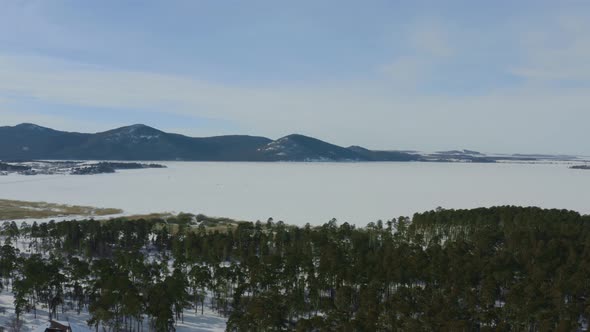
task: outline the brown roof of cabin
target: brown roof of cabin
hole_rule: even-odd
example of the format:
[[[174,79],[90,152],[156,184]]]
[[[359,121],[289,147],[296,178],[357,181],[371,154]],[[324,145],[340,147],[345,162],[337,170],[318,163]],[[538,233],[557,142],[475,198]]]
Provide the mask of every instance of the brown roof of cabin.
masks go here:
[[[70,326],[67,326],[55,321],[51,320],[50,323],[50,327],[45,330],[45,332],[72,332],[72,330]]]

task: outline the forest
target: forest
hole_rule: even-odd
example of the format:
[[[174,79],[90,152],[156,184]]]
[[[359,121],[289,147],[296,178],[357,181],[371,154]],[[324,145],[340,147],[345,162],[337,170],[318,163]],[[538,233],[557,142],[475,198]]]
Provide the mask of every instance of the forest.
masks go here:
[[[571,331],[587,329],[590,317],[590,218],[571,211],[505,206],[467,210],[436,210],[358,227],[332,220],[321,226],[294,227],[271,219],[264,222],[241,222],[231,226],[211,227],[201,219],[186,215],[165,219],[139,219],[85,220],[27,224],[3,223],[0,253],[0,275],[2,287],[14,294],[14,305],[17,316],[45,308],[55,320],[66,310],[86,311],[91,315],[87,325],[99,331],[173,331],[187,309],[201,313],[206,307],[228,318],[227,331]]]

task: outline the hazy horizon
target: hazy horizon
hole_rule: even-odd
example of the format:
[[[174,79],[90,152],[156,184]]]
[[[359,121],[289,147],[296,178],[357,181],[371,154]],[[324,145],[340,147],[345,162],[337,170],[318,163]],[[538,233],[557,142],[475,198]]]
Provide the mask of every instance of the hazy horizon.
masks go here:
[[[461,147],[455,147],[451,149],[443,150],[423,150],[399,147],[392,147],[388,148],[384,148],[380,150],[375,149],[375,151],[400,151],[412,153],[429,153],[444,152],[462,150],[468,150],[490,155],[499,154],[499,155],[506,154],[511,154],[501,151],[486,151]],[[101,131],[91,132],[78,131],[74,130],[72,131],[62,130],[59,128],[54,128],[42,126],[38,124],[29,122],[22,122],[14,125],[11,127],[15,127],[19,125],[30,125],[39,126],[59,131],[70,132],[75,132],[89,134],[96,134],[111,130],[140,125],[149,127],[169,133],[178,134],[178,133],[162,130],[156,126],[156,127],[149,126],[141,123],[130,124],[115,128],[109,128]],[[514,155],[537,155],[535,156],[548,155],[556,156],[563,155],[569,155],[581,157],[589,157],[588,155],[578,154],[552,153],[548,153],[529,151],[520,152],[512,153]],[[283,137],[300,133],[292,133],[279,137],[265,137],[276,141],[277,140]],[[203,136],[195,136],[188,134],[181,134],[191,137],[213,137],[217,135]],[[242,135],[239,133],[235,133],[233,134],[226,134],[229,135]],[[312,137],[321,140],[323,140],[322,137]],[[325,141],[329,143],[338,145],[336,143]],[[257,135],[252,135],[255,136],[264,137],[266,136]],[[371,147],[364,146],[362,147],[371,149]],[[358,146],[356,143],[350,146]],[[2,127],[1,123],[0,127]]]

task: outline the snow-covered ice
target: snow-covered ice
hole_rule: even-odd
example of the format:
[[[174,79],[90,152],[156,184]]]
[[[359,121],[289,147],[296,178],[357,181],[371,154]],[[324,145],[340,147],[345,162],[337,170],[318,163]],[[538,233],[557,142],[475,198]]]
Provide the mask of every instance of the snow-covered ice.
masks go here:
[[[86,176],[53,175],[23,176],[0,176],[0,198],[104,207],[120,208],[131,214],[157,212],[189,212],[247,220],[266,220],[270,217],[292,224],[322,224],[333,218],[359,225],[441,207],[448,208],[468,208],[497,205],[517,205],[572,209],[586,214],[590,213],[590,172],[570,170],[565,163],[541,164],[497,164],[390,162],[358,163],[260,163],[166,162],[168,168],[121,171],[117,173]]]

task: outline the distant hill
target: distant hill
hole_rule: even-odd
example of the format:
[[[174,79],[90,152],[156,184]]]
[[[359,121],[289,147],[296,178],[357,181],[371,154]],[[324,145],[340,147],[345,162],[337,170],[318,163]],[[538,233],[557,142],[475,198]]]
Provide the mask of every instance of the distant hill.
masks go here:
[[[139,124],[93,134],[60,131],[31,124],[19,124],[21,125],[0,127],[0,160],[23,160],[46,159],[71,160],[149,160],[222,161],[399,161],[420,160],[420,155],[402,152],[374,151],[358,147],[343,148],[311,137],[295,134],[275,140],[263,137],[240,135],[217,136],[199,138],[164,132],[154,128]]]
[[[307,136],[297,134],[293,134],[271,142],[260,148],[258,150],[264,160],[278,160],[301,161],[322,161],[326,160],[355,161],[367,160],[361,155],[345,148],[335,145]]]
[[[31,124],[24,123],[13,127],[0,127],[0,159],[29,159],[50,158],[55,157],[62,151],[72,149],[80,146],[93,135],[59,131]]]
[[[347,149],[359,155],[363,156],[366,160],[373,161],[412,161],[421,160],[418,154],[414,154],[406,152],[396,151],[372,150],[367,149],[359,146],[352,146]]]

